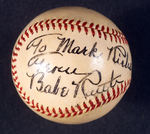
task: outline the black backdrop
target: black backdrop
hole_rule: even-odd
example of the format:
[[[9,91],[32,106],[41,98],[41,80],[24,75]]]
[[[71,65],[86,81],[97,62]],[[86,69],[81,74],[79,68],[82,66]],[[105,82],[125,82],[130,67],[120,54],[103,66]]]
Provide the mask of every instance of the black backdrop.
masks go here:
[[[150,46],[150,33],[149,35],[150,27],[150,4],[149,0],[79,0],[0,0],[0,134],[42,134],[52,133],[59,134],[75,134],[79,133],[94,134],[150,134],[150,114],[149,116],[150,105],[149,72],[150,51],[149,53]],[[16,91],[11,78],[10,63],[13,46],[17,38],[21,31],[28,23],[31,20],[40,13],[53,8],[63,6],[82,6],[93,9],[103,14],[109,18],[122,30],[126,37],[129,43],[132,54],[133,60],[133,76],[131,85],[129,89],[121,101],[110,113],[103,117],[95,121],[86,124],[80,125],[63,125],[48,121],[40,117],[31,111],[22,101],[18,95]]]

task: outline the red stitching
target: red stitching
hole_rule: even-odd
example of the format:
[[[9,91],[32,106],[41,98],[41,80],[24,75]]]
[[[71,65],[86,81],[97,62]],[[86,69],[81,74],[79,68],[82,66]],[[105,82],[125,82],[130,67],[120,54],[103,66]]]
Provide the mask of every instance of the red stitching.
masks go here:
[[[55,29],[55,23],[54,23],[56,19],[52,19],[51,22],[53,29]]]
[[[18,56],[18,55],[14,50],[13,52],[13,56]]]
[[[69,116],[70,118],[71,114],[66,106],[65,111],[67,115],[68,118]]]
[[[28,96],[27,99],[27,103],[30,104],[30,96]]]
[[[103,106],[106,102],[106,99],[103,93],[102,92],[101,97],[103,102],[102,104]]]
[[[104,33],[103,31],[104,39],[107,40],[107,36],[105,32]]]
[[[85,34],[87,35],[88,33],[88,28],[86,27],[84,27]]]
[[[95,27],[96,30],[99,30],[99,25],[98,23]]]
[[[35,106],[37,111],[40,112],[39,106],[39,102],[38,104],[37,102]]]
[[[17,89],[18,87],[19,89],[20,83],[19,81],[16,85]]]
[[[71,24],[75,21],[73,19],[69,21],[69,24]],[[63,23],[66,23],[68,20],[69,19],[65,19]]]
[[[77,27],[79,34],[81,31],[81,26],[79,26]]]
[[[26,92],[24,92],[22,97],[25,101],[26,99]]]
[[[36,22],[33,27],[35,30],[37,34],[38,32],[38,25],[37,27],[38,22]]]
[[[59,22],[63,19],[59,19],[58,18],[57,23],[61,23]]]
[[[45,111],[43,105],[42,104],[40,110],[41,108],[41,113],[44,114],[45,114]]]
[[[119,41],[120,45],[121,43],[121,38],[118,37]]]
[[[21,49],[19,47],[15,46],[15,50],[19,51]]]
[[[18,41],[18,45],[22,46],[22,43],[20,42],[20,38]]]
[[[89,103],[91,107],[90,111],[91,109],[91,111],[94,110],[95,106],[92,100],[89,100]]]
[[[76,24],[78,27],[81,22],[79,19],[76,23]]]
[[[85,113],[89,111],[90,110],[90,106],[89,108],[85,102],[83,102],[83,106],[86,110]]]
[[[15,82],[16,82],[18,78],[17,76],[13,79],[14,81]]]
[[[58,26],[61,31],[62,25],[61,23],[60,23],[58,23]]]
[[[69,29],[68,28],[68,26],[66,22],[68,19],[65,19],[63,22],[65,30]],[[68,24],[71,24],[72,23],[70,19],[70,23]]]
[[[113,36],[115,37],[115,41],[117,44],[117,36]]]
[[[21,87],[19,88],[18,89],[19,93],[22,94],[22,87]]]
[[[89,28],[93,28],[94,24],[95,23],[90,23]]]
[[[29,38],[29,34],[28,34],[27,30],[25,30],[25,34],[27,37],[28,38]]]
[[[63,118],[65,115],[60,107],[59,108],[60,118]]]
[[[98,97],[95,97],[95,100],[97,104],[96,108],[100,107],[101,106],[101,102],[99,101]]]
[[[126,91],[127,85],[125,80],[124,85],[125,83],[124,89],[124,93]]]
[[[35,108],[34,100],[32,100],[31,105],[32,103],[31,107],[34,108]]]
[[[108,96],[107,100],[108,99],[107,103],[110,102],[111,98],[109,91],[107,91],[107,98]]]
[[[117,86],[117,92],[116,99],[118,97],[120,93],[118,85]]]
[[[77,104],[77,106],[79,113],[78,112],[79,115],[83,113],[83,111],[79,104]]]
[[[12,69],[13,71],[15,67],[16,69],[16,65],[11,65]]]
[[[91,28],[91,32],[94,38],[95,35],[95,31],[94,28]]]
[[[123,92],[123,84],[121,82],[121,95]]]
[[[43,32],[43,23],[42,25],[43,21],[43,19],[39,24],[40,27]]]
[[[103,24],[101,27],[101,31],[103,31],[104,33],[105,28]]]
[[[24,42],[26,41],[22,33],[21,38]]]
[[[29,32],[33,35],[34,32],[33,31],[31,27],[33,26],[30,26],[29,28]]]
[[[49,19],[45,21],[46,27],[48,31],[50,27],[50,26],[48,22],[51,21]]]
[[[112,88],[113,96],[112,100],[115,99],[116,95],[115,90],[116,89]]]
[[[82,25],[82,27],[86,27],[87,23],[88,22],[83,22]]]
[[[128,44],[127,40],[126,40],[124,35],[121,32],[114,29],[110,29],[109,27],[101,26],[98,24],[96,25],[93,23],[88,24],[88,22],[82,22],[79,20],[76,21],[72,19],[73,20],[64,19],[64,20],[60,18],[61,19],[55,19],[43,21],[43,20],[34,24],[34,25],[25,30],[24,34],[22,34],[16,45],[12,54],[12,64],[11,66],[12,70],[13,80],[15,83],[15,85],[18,90],[18,92],[25,101],[33,108],[37,111],[48,116],[63,118],[65,117],[67,118],[73,116],[82,115],[80,114],[86,113],[95,109],[107,103],[116,98],[127,90],[127,86],[131,85],[130,84],[130,80],[124,81],[124,83],[121,83],[120,86],[118,85],[116,89],[112,88],[112,96],[110,95],[110,91],[107,91],[105,95],[102,93],[100,98],[99,99],[96,95],[94,100],[89,100],[89,102],[85,103],[84,101],[82,105],[77,104],[76,106],[71,106],[70,108],[66,107],[65,107],[64,111],[61,107],[57,108],[59,109],[53,108],[50,110],[48,106],[44,108],[44,106],[39,104],[40,103],[35,103],[34,99],[31,100],[30,96],[27,96],[22,87],[20,87],[20,82],[18,82],[18,78],[17,74],[16,65],[13,65],[17,62],[17,58],[13,58],[18,56],[18,52],[20,51],[20,47],[24,44],[19,40],[21,40],[25,42],[27,37],[28,39],[30,35],[34,35],[34,30],[37,34],[40,27],[41,31],[45,30],[44,29],[44,25],[45,25],[47,30],[49,30],[51,25],[51,28],[55,29],[57,25],[60,31],[63,27],[66,31],[69,27],[73,33],[74,30],[76,25],[79,34],[83,29],[86,35],[90,32],[94,37],[97,33],[100,39],[101,38],[103,34],[104,39],[107,40],[109,36],[111,42],[112,41],[114,36],[114,41],[117,42],[119,41],[119,43]]]
[[[17,61],[17,59],[12,58],[11,62],[12,60],[12,63]]]
[[[109,27],[107,27],[107,33],[109,33]]]
[[[51,116],[52,115],[49,110],[49,106],[48,108],[47,106],[46,111],[48,114],[47,116]]]
[[[57,117],[58,115],[56,112],[55,108],[53,108],[52,111],[54,115],[53,116],[53,117]]]
[[[15,72],[12,71],[12,72],[13,77],[16,73],[17,75],[17,71],[13,71]]]
[[[78,112],[74,110],[76,109],[72,106],[71,107],[71,111],[75,114],[73,114],[74,117],[77,113]]]
[[[101,37],[101,31],[99,30],[97,30],[99,37],[100,39]]]

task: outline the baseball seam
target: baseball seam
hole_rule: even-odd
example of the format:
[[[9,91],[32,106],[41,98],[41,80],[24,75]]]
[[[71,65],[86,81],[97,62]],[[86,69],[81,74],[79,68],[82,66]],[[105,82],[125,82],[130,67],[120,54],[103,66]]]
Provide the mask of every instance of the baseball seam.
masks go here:
[[[110,29],[109,27],[101,26],[98,24],[96,25],[93,23],[88,24],[88,22],[81,22],[79,19],[78,21],[66,19],[51,19],[53,20],[47,19],[49,20],[43,20],[34,24],[27,29],[25,31],[20,37],[17,42],[17,44],[14,49],[12,55],[12,65],[11,65],[13,80],[17,89],[18,92],[23,100],[32,108],[39,112],[48,116],[64,118],[65,117],[74,117],[74,116],[83,114],[93,110],[117,98],[122,94],[124,94],[130,84],[130,79],[125,81],[119,85],[115,86],[118,87],[115,89],[113,88],[109,89],[112,91],[107,91],[106,94],[102,93],[99,97],[95,96],[94,100],[89,100],[88,102],[84,102],[81,104],[77,104],[76,106],[66,107],[63,110],[60,106],[58,109],[54,108],[49,108],[49,106],[43,106],[43,104],[38,104],[40,103],[36,102],[27,95],[20,83],[18,79],[17,70],[17,65],[16,65],[18,53],[20,50],[22,45],[26,42],[26,38],[28,38],[34,34],[35,32],[38,33],[40,29],[41,31],[45,30],[44,27],[47,30],[50,30],[50,26],[53,30],[57,27],[61,30],[63,27],[66,31],[70,28],[72,32],[76,29],[80,33],[82,28],[86,35],[90,33],[91,33],[94,37],[97,33],[99,38],[102,38],[102,35],[106,41],[109,38],[112,43],[113,39],[116,43],[118,42],[124,44],[128,44],[128,43],[125,37],[121,32],[114,29]],[[109,93],[111,92],[112,94]]]

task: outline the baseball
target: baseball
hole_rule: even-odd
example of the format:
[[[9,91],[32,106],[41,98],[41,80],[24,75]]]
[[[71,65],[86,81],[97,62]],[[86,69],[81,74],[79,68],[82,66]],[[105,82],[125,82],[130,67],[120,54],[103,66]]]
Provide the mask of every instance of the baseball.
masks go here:
[[[113,109],[121,99],[129,87],[131,79],[132,69],[132,62],[130,50],[127,40],[123,34],[113,22],[101,14],[89,9],[80,7],[63,7],[47,11],[34,18],[24,29],[19,36],[14,46],[11,63],[12,78],[18,94],[27,106],[36,113],[46,119],[56,122],[66,124],[80,124],[92,121],[103,116]]]

